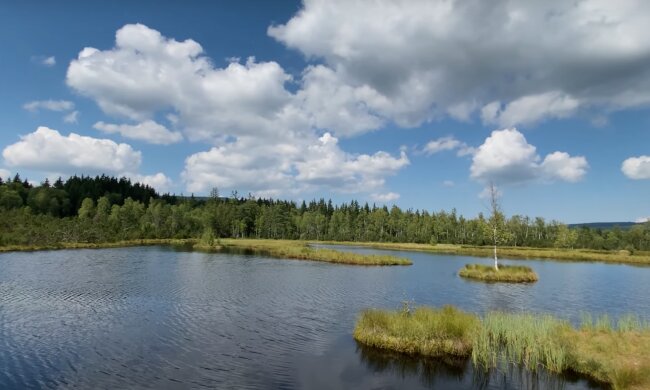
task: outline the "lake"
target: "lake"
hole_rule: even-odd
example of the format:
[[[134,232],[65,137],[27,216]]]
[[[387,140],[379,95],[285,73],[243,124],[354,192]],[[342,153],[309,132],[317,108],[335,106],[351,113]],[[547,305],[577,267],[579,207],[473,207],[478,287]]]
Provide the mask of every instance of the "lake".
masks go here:
[[[492,263],[487,259],[409,252],[390,252],[414,260],[412,267],[366,267],[291,260],[281,260],[252,255],[188,252],[166,247],[140,247],[117,249],[44,251],[0,254],[0,388],[167,388],[358,389],[371,388],[522,389],[537,388],[582,389],[592,386],[584,380],[541,373],[534,375],[519,369],[487,375],[474,371],[468,363],[414,359],[357,346],[351,335],[357,313],[364,308],[398,308],[403,300],[418,305],[452,304],[469,311],[480,313],[491,310],[548,312],[578,322],[582,311],[618,316],[632,312],[650,320],[650,268],[594,263],[503,260],[504,264],[525,264],[534,268],[541,280],[533,285],[488,284],[460,279],[455,273],[467,262]],[[382,251],[345,246],[345,250],[374,254]]]

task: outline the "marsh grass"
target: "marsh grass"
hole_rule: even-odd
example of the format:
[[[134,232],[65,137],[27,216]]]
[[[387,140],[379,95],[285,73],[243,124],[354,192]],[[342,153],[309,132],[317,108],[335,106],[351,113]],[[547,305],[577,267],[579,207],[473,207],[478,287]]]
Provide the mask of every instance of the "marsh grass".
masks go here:
[[[489,282],[500,282],[523,283],[537,282],[538,278],[537,274],[529,267],[525,266],[517,266],[501,265],[498,271],[492,266],[477,264],[468,264],[459,271],[459,276],[467,278]]]
[[[259,253],[278,258],[319,261],[344,264],[376,266],[391,265],[412,265],[411,261],[407,259],[389,255],[370,255],[346,252],[330,249],[309,247],[307,242],[291,240],[234,239],[216,239],[211,234],[203,236],[200,240],[192,239],[145,239],[99,243],[60,243],[56,245],[40,246],[0,246],[0,252],[53,250],[70,249],[92,249],[143,246],[165,245],[210,252],[217,252],[230,249],[237,249],[253,253]]]
[[[195,249],[202,250],[222,250],[235,249],[251,251],[278,258],[318,261],[342,264],[377,266],[392,265],[411,265],[412,263],[409,259],[388,255],[374,255],[353,253],[324,248],[312,248],[305,241],[283,240],[241,239],[221,239],[216,245],[212,246],[201,244],[195,245]]]
[[[620,263],[640,265],[650,265],[650,251],[637,251],[633,253],[625,252],[601,250],[545,248],[521,247],[499,247],[499,253],[500,257],[516,259],[545,259],[613,263]],[[363,246],[380,249],[417,251],[459,255],[467,255],[481,257],[490,257],[494,248],[487,246],[480,246],[445,244],[432,245],[428,244],[406,243],[366,242],[344,242],[328,241],[329,244]]]
[[[367,310],[361,313],[354,330],[354,338],[365,345],[405,353],[437,357],[452,356],[457,357],[470,356],[474,365],[486,371],[494,368],[505,369],[513,365],[520,365],[533,372],[541,368],[558,373],[574,372],[608,384],[615,389],[650,389],[650,324],[637,316],[629,315],[614,320],[606,316],[593,317],[587,313],[583,315],[582,324],[576,328],[566,321],[547,315],[493,312],[487,314],[482,318],[448,306],[441,309],[419,307],[406,313],[402,311]]]
[[[140,246],[148,246],[165,245],[185,247],[191,246],[197,241],[192,239],[137,239],[135,240],[126,240],[120,241],[99,243],[77,242],[63,242],[53,245],[14,245],[0,246],[0,253],[5,252],[31,251],[52,250],[79,249],[91,249],[114,248]]]
[[[479,318],[473,314],[465,313],[451,306],[446,306],[440,309],[428,308],[419,308],[409,311],[403,311],[366,310],[362,313],[356,325],[353,335],[356,340],[368,346],[410,354],[417,354],[435,357],[452,356],[468,356],[471,350],[472,334],[479,323]]]

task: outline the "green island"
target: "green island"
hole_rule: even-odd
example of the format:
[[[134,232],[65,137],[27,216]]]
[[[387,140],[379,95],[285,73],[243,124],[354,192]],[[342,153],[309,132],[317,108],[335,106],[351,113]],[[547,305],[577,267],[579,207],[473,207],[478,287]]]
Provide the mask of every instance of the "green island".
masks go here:
[[[650,251],[631,251],[623,249],[619,250],[573,249],[530,247],[521,247],[499,246],[499,254],[500,258],[517,259],[534,259],[585,262],[596,262],[641,265],[650,265]],[[494,249],[488,245],[483,246],[454,244],[436,244],[436,245],[416,243],[372,242],[328,241],[323,241],[322,244],[360,246],[377,249],[400,251],[413,251],[455,255],[483,257],[491,257]]]
[[[538,281],[538,276],[530,267],[524,266],[500,265],[498,270],[491,266],[479,264],[468,264],[459,271],[459,276],[465,278],[491,282],[529,283]]]
[[[99,243],[61,243],[43,246],[20,246],[16,245],[0,246],[0,252],[29,251],[67,249],[92,249],[143,246],[166,245],[186,248],[199,251],[218,252],[236,250],[257,253],[276,258],[317,261],[342,264],[374,266],[412,265],[409,259],[388,255],[374,255],[353,253],[324,248],[311,248],[307,242],[292,240],[234,239],[225,239],[207,243],[203,240],[189,239],[140,239],[134,240]]]
[[[353,333],[354,339],[366,346],[408,354],[439,358],[450,357],[470,358],[475,366],[484,370],[503,368],[511,364],[519,364],[533,371],[543,368],[549,371],[559,373],[571,371],[609,385],[616,389],[646,389],[650,387],[650,324],[632,315],[622,317],[615,322],[606,316],[595,318],[584,314],[581,326],[575,327],[568,322],[549,315],[491,312],[482,317],[462,311],[452,306],[438,308],[420,307],[413,309],[406,305],[400,310],[366,310],[360,314]]]
[[[388,255],[374,255],[345,252],[326,248],[314,248],[309,246],[307,242],[291,240],[236,239],[224,239],[208,244],[201,242],[195,244],[193,248],[199,250],[213,251],[230,250],[240,250],[251,251],[277,258],[318,261],[343,264],[376,266],[399,265],[411,265],[412,263],[409,259]]]

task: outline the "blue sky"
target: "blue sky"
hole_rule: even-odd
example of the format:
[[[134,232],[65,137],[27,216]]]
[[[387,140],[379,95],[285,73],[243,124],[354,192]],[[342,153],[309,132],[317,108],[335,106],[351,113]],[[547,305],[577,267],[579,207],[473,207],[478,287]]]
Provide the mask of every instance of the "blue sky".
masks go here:
[[[650,13],[645,3],[630,1],[618,4],[589,0],[575,5],[560,1],[519,4],[504,2],[412,2],[374,3],[359,1],[251,2],[125,2],[22,2],[4,6],[0,13],[0,142],[0,173],[4,178],[17,172],[35,182],[60,175],[109,173],[147,182],[163,192],[206,194],[216,185],[223,195],[232,192],[294,199],[331,198],[338,202],[353,199],[429,210],[452,209],[470,217],[486,209],[481,193],[489,181],[498,184],[506,214],[524,214],[569,222],[632,221],[650,217],[650,53]]]

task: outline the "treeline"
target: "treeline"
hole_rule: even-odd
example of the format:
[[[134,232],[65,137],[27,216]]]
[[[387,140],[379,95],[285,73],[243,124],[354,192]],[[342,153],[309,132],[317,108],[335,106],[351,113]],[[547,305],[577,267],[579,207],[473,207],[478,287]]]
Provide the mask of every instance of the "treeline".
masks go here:
[[[434,212],[361,204],[355,201],[338,205],[323,199],[299,204],[290,201],[234,197],[222,199],[214,194],[208,199],[181,198],[169,195],[160,196],[150,187],[121,179],[106,177],[73,177],[64,182],[59,180],[52,185],[46,182],[34,187],[17,177],[0,185],[0,245],[54,245],[61,242],[104,242],[148,238],[176,238],[225,237],[421,243],[444,243],[470,245],[490,245],[490,234],[486,232],[487,218],[480,214],[475,218],[469,219],[457,214],[456,210]],[[650,250],[650,222],[624,230],[616,228],[607,230],[584,227],[571,229],[560,222],[515,215],[505,220],[503,245],[510,246],[581,248],[613,250]]]

